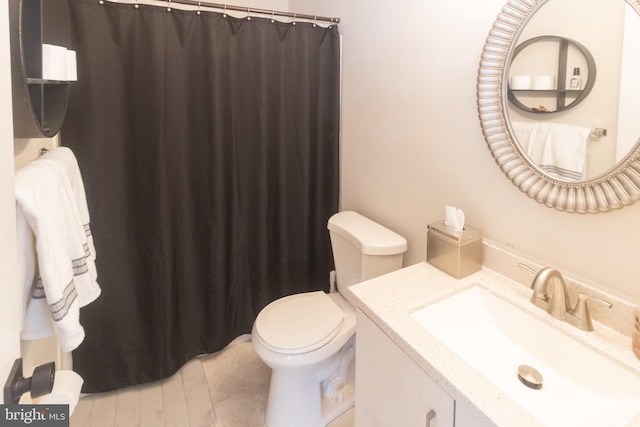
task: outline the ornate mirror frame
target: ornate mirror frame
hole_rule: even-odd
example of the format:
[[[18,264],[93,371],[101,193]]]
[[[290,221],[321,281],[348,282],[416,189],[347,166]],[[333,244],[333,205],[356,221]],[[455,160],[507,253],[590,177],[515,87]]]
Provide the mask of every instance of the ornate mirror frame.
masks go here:
[[[506,108],[508,104],[507,96],[508,66],[513,54],[518,37],[522,29],[540,7],[549,0],[508,0],[494,23],[484,46],[478,72],[477,93],[477,101],[482,130],[489,149],[496,162],[509,179],[523,192],[538,202],[561,211],[573,213],[595,213],[611,211],[633,203],[640,198],[640,144],[636,144],[632,151],[609,171],[591,180],[571,182],[556,179],[544,173],[524,155],[514,140],[507,118]],[[625,0],[636,11],[640,15],[640,0]]]

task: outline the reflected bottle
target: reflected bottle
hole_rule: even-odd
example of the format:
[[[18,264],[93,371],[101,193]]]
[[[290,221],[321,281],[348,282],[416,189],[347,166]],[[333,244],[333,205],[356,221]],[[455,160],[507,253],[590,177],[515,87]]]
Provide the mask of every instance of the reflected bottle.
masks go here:
[[[582,85],[580,73],[580,69],[579,67],[575,67],[573,71],[573,75],[570,80],[569,87],[569,89],[576,90],[580,90]]]

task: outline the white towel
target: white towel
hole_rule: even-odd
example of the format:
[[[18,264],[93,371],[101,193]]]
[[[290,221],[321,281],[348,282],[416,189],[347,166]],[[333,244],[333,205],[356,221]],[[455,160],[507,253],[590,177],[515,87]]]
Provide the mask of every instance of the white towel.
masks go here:
[[[79,222],[83,228],[83,232],[86,237],[86,242],[89,248],[90,258],[87,263],[90,275],[93,280],[97,280],[97,271],[95,265],[96,253],[90,226],[90,218],[83,181],[76,157],[70,149],[66,147],[58,147],[49,151],[40,157],[39,161],[47,162],[53,167],[57,169],[59,173],[65,174],[69,181],[71,193],[69,197],[75,200],[79,216]],[[100,288],[96,286],[90,286],[78,287],[78,293],[80,308],[95,300],[100,295]]]
[[[25,285],[32,293],[27,308],[22,335],[23,339],[36,339],[46,335],[48,326],[52,327],[63,351],[72,351],[84,340],[84,331],[79,321],[79,307],[94,300],[100,293],[100,288],[90,271],[95,255],[91,254],[73,189],[66,173],[52,161],[35,160],[17,171],[15,176],[16,198],[19,207],[17,215],[20,251],[29,255],[28,245],[29,237],[25,237],[24,221],[28,223],[35,239],[38,273],[24,273]],[[26,270],[31,262],[26,259],[23,266]],[[46,310],[49,316],[42,315]]]
[[[511,126],[513,130],[518,143],[521,148],[523,152],[527,153],[530,139],[533,128],[536,124],[535,122],[528,122],[512,121]]]
[[[529,141],[526,147],[526,155],[544,171],[557,178],[571,180],[580,180],[586,178],[586,162],[588,143],[590,135],[590,129],[566,124],[543,122],[545,123],[533,123],[530,129]]]
[[[35,238],[19,204],[16,207],[16,220],[18,255],[19,264],[18,273],[18,283],[23,284],[23,307],[27,308],[31,307],[30,301],[36,285],[38,281],[36,256],[35,247]],[[29,328],[33,337],[29,339],[35,339],[54,335],[49,320],[48,308],[45,303],[44,307],[46,316],[44,317],[47,321],[30,322]],[[41,313],[34,313],[28,318],[41,317]],[[38,326],[43,323],[43,326]],[[23,334],[25,329],[23,328]]]

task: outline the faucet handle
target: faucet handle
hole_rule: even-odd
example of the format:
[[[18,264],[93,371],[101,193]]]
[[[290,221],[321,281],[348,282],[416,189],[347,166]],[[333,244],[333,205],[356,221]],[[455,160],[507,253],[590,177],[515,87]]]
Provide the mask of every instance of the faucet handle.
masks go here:
[[[578,292],[578,300],[572,314],[578,321],[584,325],[583,329],[590,331],[593,330],[592,320],[587,305],[587,301],[593,301],[601,304],[611,308],[612,304],[605,300],[595,297]]]

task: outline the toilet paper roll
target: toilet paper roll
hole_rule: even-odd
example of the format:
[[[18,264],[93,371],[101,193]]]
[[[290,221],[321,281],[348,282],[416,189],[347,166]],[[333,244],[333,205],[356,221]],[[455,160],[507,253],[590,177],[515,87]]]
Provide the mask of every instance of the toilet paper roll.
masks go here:
[[[531,89],[538,90],[551,90],[555,89],[555,76],[551,75],[539,75],[537,76],[533,76],[531,85]]]
[[[514,90],[527,90],[531,89],[532,80],[532,76],[528,75],[515,75],[511,77],[510,88]]]
[[[67,58],[67,62],[66,67],[67,73],[66,80],[71,81],[77,81],[77,67],[76,52],[73,50],[67,50],[66,52]]]
[[[56,371],[52,392],[37,399],[34,399],[34,403],[39,404],[65,404],[69,405],[69,415],[72,414],[78,402],[83,382],[82,377],[73,371],[65,370]]]
[[[46,80],[67,80],[67,50],[65,47],[48,44],[42,44],[42,78]]]

